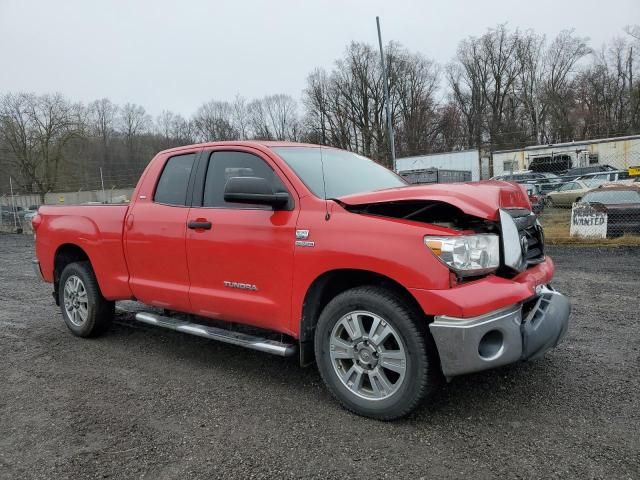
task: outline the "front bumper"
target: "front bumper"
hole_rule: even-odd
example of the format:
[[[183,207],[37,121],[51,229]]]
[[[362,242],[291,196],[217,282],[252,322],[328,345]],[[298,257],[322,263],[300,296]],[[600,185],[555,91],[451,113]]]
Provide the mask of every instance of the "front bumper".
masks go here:
[[[472,318],[460,318],[443,315],[438,317],[429,325],[439,353],[443,373],[446,378],[493,368],[523,360],[532,360],[542,357],[546,351],[556,346],[566,334],[570,312],[570,305],[568,299],[548,286],[541,286],[536,289],[538,294],[530,301],[520,303]]]

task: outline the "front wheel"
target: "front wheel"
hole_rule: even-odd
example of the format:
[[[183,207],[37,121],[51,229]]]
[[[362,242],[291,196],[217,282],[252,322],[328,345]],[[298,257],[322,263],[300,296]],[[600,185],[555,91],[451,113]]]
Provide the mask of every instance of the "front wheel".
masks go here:
[[[329,390],[347,409],[364,416],[385,420],[392,420],[406,415],[416,408],[429,391],[435,386],[438,374],[435,351],[428,335],[426,321],[421,314],[410,307],[401,297],[390,291],[377,287],[357,287],[336,296],[323,310],[318,323],[315,339],[316,360],[322,377]]]
[[[89,262],[85,261],[68,264],[63,270],[60,279],[58,295],[64,321],[74,335],[82,337],[96,336],[102,333],[110,326],[114,312],[114,302],[106,300],[101,293],[94,273]]]

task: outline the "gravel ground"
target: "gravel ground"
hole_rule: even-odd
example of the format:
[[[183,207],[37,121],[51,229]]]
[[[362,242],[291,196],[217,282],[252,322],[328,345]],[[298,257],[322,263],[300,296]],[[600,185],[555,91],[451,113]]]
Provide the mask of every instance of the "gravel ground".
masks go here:
[[[294,359],[284,359],[134,323],[122,315],[107,335],[93,340],[76,339],[67,330],[50,294],[51,286],[38,281],[30,266],[32,243],[28,236],[0,235],[0,479],[17,478],[287,478],[463,478],[640,478],[640,316],[638,312],[640,250],[624,249],[552,248],[558,269],[555,287],[571,296],[574,310],[569,335],[562,344],[540,361],[454,379],[408,419],[385,424],[355,416],[341,409],[324,388],[315,368],[301,369]]]

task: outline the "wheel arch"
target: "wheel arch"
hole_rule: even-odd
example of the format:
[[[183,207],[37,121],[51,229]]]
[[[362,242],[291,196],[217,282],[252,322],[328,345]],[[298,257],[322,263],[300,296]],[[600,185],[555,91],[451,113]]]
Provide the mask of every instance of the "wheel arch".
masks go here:
[[[53,294],[57,305],[59,305],[59,301],[58,294],[60,277],[65,267],[71,263],[83,261],[87,261],[91,264],[91,260],[85,250],[76,244],[70,243],[64,243],[57,248],[54,257],[53,274],[54,292]]]
[[[312,282],[306,292],[303,302],[299,328],[300,363],[303,367],[314,363],[314,338],[316,326],[321,312],[331,299],[342,292],[359,286],[370,285],[377,285],[391,290],[410,304],[412,308],[424,315],[423,311],[415,297],[403,286],[395,280],[385,275],[373,271],[358,269],[335,269],[323,273]]]

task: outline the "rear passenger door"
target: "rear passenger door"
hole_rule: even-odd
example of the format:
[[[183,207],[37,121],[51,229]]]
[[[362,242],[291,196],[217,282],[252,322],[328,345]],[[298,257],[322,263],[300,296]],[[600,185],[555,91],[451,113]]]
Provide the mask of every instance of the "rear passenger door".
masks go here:
[[[200,187],[196,181],[193,204],[188,217],[189,222],[203,222],[206,228],[187,229],[187,256],[191,281],[190,301],[195,313],[223,320],[237,322],[285,332],[289,327],[296,220],[298,213],[295,191],[274,163],[261,152],[239,147],[235,150],[217,150],[205,153],[198,176],[204,179]],[[262,177],[271,183],[275,191],[287,191],[292,199],[286,210],[275,210],[269,206],[232,203],[224,201],[224,188],[229,178],[239,176]]]
[[[125,221],[124,237],[126,257],[130,275],[130,287],[136,298],[144,303],[170,309],[187,312],[191,310],[188,296],[189,282],[185,242],[189,206],[199,151],[189,151],[181,154],[167,155],[163,162],[159,161],[156,171],[153,164],[142,179],[140,188]],[[158,179],[156,183],[152,179]]]

